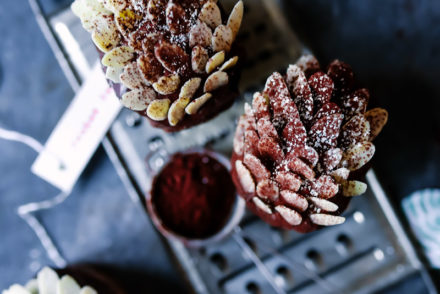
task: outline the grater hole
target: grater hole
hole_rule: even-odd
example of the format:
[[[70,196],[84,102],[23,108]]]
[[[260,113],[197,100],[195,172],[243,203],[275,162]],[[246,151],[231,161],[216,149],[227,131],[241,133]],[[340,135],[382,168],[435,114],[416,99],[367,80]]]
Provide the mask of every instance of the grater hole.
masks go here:
[[[221,254],[219,253],[214,253],[210,258],[211,262],[221,271],[226,271],[227,269],[227,261],[225,257]]]
[[[257,284],[255,282],[251,281],[247,283],[246,288],[247,292],[253,294],[261,294],[261,290]]]
[[[337,250],[339,254],[344,255],[348,254],[353,245],[351,239],[345,234],[339,234],[336,240],[336,250]]]
[[[321,255],[317,250],[313,249],[310,249],[306,254],[306,259],[305,263],[306,267],[310,268],[311,269],[317,269],[323,266],[323,259]]]
[[[277,275],[283,279],[285,281],[291,283],[293,279],[291,271],[285,266],[284,265],[280,265],[276,270]]]

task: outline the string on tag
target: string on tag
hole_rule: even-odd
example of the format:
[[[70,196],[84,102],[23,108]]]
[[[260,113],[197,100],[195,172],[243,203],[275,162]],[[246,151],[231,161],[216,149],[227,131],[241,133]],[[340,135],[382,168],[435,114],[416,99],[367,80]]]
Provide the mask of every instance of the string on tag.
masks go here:
[[[19,206],[17,210],[18,215],[27,223],[34,232],[40,241],[48,256],[56,266],[60,268],[64,267],[68,264],[59,251],[50,237],[47,231],[35,215],[34,213],[52,208],[60,204],[66,200],[70,194],[70,190],[69,192],[62,192],[53,198],[45,201],[30,203]],[[8,130],[0,127],[0,138],[9,141],[13,141],[22,143],[30,147],[38,153],[40,153],[44,150],[44,146],[34,138],[16,131]],[[63,166],[62,161],[59,166]]]

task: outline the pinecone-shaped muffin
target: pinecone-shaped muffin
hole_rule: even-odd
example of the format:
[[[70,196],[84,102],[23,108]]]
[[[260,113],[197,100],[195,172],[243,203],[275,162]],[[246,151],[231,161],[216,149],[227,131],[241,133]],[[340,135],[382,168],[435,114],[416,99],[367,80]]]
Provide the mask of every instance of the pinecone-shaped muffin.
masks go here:
[[[239,120],[234,140],[234,151],[232,157],[232,176],[239,193],[247,202],[249,208],[256,214],[271,225],[301,232],[310,232],[320,227],[341,224],[346,219],[340,216],[347,206],[352,196],[362,195],[366,190],[366,184],[360,181],[367,170],[366,164],[371,160],[376,148],[371,142],[378,134],[386,123],[388,115],[385,109],[377,108],[366,111],[369,98],[368,89],[355,89],[353,73],[349,65],[338,60],[334,61],[329,65],[326,73],[322,71],[318,62],[313,56],[308,55],[300,58],[295,65],[289,65],[286,76],[276,72],[268,78],[263,92],[254,94],[252,105],[245,104],[245,113]]]
[[[241,24],[243,13],[243,3],[239,0],[227,17],[215,0],[76,0],[72,5],[72,10],[81,20],[84,28],[89,31],[96,46],[101,52],[101,62],[108,78],[124,106],[149,118],[153,125],[170,132],[176,131],[199,124],[211,118],[231,106],[238,94],[239,64],[240,51],[234,43]]]

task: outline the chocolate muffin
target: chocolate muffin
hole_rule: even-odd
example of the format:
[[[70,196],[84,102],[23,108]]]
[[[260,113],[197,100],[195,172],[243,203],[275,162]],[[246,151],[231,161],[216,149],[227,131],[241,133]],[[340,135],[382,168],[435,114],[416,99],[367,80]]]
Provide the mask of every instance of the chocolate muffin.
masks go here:
[[[240,51],[234,42],[241,24],[243,13],[243,3],[239,0],[227,18],[217,1],[208,0],[77,0],[72,5],[72,10],[81,20],[84,28],[89,31],[96,46],[101,53],[101,61],[107,77],[124,106],[148,118],[154,126],[172,132],[197,125],[212,118],[222,111],[230,107],[238,95],[238,84],[240,73]]]
[[[375,151],[375,147],[371,142],[379,133],[387,121],[388,113],[385,109],[375,108],[367,111],[369,96],[369,90],[356,88],[352,69],[349,65],[338,60],[331,62],[326,72],[322,71],[318,62],[312,55],[300,57],[296,64],[289,66],[285,77],[276,72],[268,78],[263,92],[254,94],[252,106],[245,104],[245,113],[239,120],[234,141],[234,151],[232,157],[232,177],[239,193],[247,202],[249,209],[273,226],[295,230],[299,232],[309,232],[324,226],[340,224],[346,220],[339,215],[346,209],[351,197],[363,194],[368,186],[361,181],[368,168],[368,164]]]

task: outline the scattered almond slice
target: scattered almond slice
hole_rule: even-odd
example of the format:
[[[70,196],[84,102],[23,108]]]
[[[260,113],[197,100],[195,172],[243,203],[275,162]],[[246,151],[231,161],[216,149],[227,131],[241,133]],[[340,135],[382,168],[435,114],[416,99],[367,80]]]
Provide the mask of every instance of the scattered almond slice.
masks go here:
[[[57,294],[79,294],[81,289],[77,282],[71,277],[68,275],[66,275],[62,277],[57,286]]]
[[[129,37],[129,34],[133,32],[138,24],[142,17],[137,11],[128,8],[115,13],[115,21],[116,25],[121,33],[126,37]]]
[[[101,62],[104,66],[119,68],[124,67],[130,60],[134,58],[134,51],[131,47],[125,46],[121,46],[113,49],[105,54],[102,59]]]
[[[183,70],[187,67],[187,63],[189,62],[189,55],[181,47],[176,44],[167,41],[158,42],[155,46],[154,51],[155,56],[160,63],[161,63],[164,68],[171,72],[179,72]]]
[[[370,136],[370,124],[366,118],[361,114],[357,114],[350,119],[346,124],[342,126],[341,131],[340,140],[341,144],[344,148],[348,148],[354,145],[359,142],[368,141]]]
[[[221,25],[221,13],[219,8],[216,3],[212,2],[213,1],[209,1],[203,5],[200,11],[199,15],[199,19],[204,22],[213,29]]]
[[[315,173],[312,168],[309,167],[305,162],[298,158],[291,158],[293,159],[289,160],[288,165],[289,169],[298,174],[309,180],[313,180],[315,176]]]
[[[282,205],[279,205],[275,207],[275,209],[282,217],[285,221],[291,225],[295,226],[301,224],[302,220],[302,218],[300,214],[294,210],[293,210]]]
[[[165,95],[171,94],[175,92],[177,90],[180,83],[180,79],[179,75],[175,74],[172,74],[168,76],[163,76],[159,78],[157,82],[153,83],[152,87],[153,86],[154,90],[160,94]]]
[[[170,100],[168,99],[158,99],[153,101],[148,105],[147,112],[148,117],[156,121],[161,121],[166,119],[170,105]]]
[[[228,27],[223,25],[219,25],[215,30],[213,34],[211,43],[213,51],[218,52],[224,50],[224,51],[229,52],[233,42],[233,37],[231,29]]]
[[[315,224],[323,226],[329,226],[341,224],[345,222],[345,218],[344,217],[331,215],[325,214],[311,214],[310,216],[310,220]]]
[[[212,94],[208,93],[206,93],[201,96],[202,97],[197,98],[188,104],[189,105],[185,108],[185,112],[190,115],[194,115],[212,96]]]
[[[206,64],[209,58],[209,57],[208,53],[206,49],[200,46],[196,46],[192,49],[191,56],[191,62],[192,70],[197,73],[201,73],[205,72],[205,70]]]
[[[370,142],[362,142],[358,143],[346,151],[341,162],[343,167],[347,167],[351,172],[360,168],[370,161],[373,156],[375,152],[375,146]]]
[[[44,267],[37,275],[38,287],[39,293],[50,294],[57,294],[57,285],[59,281],[59,277],[55,271],[47,267]]]
[[[223,51],[219,51],[221,52],[218,52],[211,57],[206,64],[206,73],[210,73],[217,67],[223,63],[225,59],[225,52]]]
[[[185,114],[185,109],[189,102],[190,102],[190,98],[183,97],[174,101],[171,105],[168,112],[168,121],[171,126],[174,126],[178,124],[183,118]]]
[[[268,214],[272,214],[272,212],[271,208],[260,199],[257,197],[253,197],[252,200],[257,207],[261,210]]]
[[[318,61],[314,56],[310,54],[307,54],[302,56],[296,61],[295,65],[296,65],[304,72],[314,72],[319,70],[320,69],[320,65]]]
[[[348,197],[357,196],[362,194],[366,192],[367,186],[365,183],[358,181],[352,180],[354,181],[346,181],[343,183],[342,184],[342,195]]]
[[[106,72],[106,78],[110,80],[114,83],[119,83],[121,82],[120,77],[121,73],[122,75],[123,69],[121,68],[107,67]]]
[[[33,279],[29,281],[28,281],[25,286],[26,290],[30,292],[32,294],[38,294],[38,283],[37,279]]]
[[[137,111],[141,111],[145,110],[148,106],[148,104],[156,98],[156,93],[150,88],[145,88],[143,89],[138,89],[132,90],[122,95],[121,103],[126,107],[132,110]]]
[[[250,193],[251,194],[255,193],[255,183],[249,170],[246,168],[241,160],[236,160],[235,165],[236,171],[242,187],[246,193]]]
[[[127,3],[129,2],[122,0],[106,0],[102,2],[104,2],[106,7],[110,10],[116,13],[117,12],[124,10],[127,6]],[[96,1],[94,2],[98,2],[100,1]]]
[[[242,1],[240,0],[235,5],[230,14],[227,22],[227,26],[231,29],[233,37],[233,39],[235,39],[240,28],[243,16],[244,6]]]
[[[183,7],[177,3],[169,2],[166,8],[165,15],[166,13],[166,23],[171,33],[176,35],[178,34],[185,33],[187,29],[188,25],[188,21],[186,19],[185,11]]]
[[[120,41],[121,37],[114,21],[108,18],[101,18],[97,24],[92,33],[92,39],[95,45],[103,52],[108,52],[116,46]]]
[[[327,150],[323,155],[323,164],[326,170],[332,170],[337,167],[340,162],[342,158],[343,154],[342,150],[339,148],[334,148]]]
[[[211,92],[215,90],[220,87],[227,85],[229,81],[228,74],[224,72],[220,71],[217,71],[213,73],[206,79],[204,86],[204,92]]]
[[[219,70],[222,71],[228,70],[229,69],[233,67],[237,64],[239,58],[237,57],[239,56],[235,56],[233,57],[228,60],[221,66]]]
[[[273,201],[277,200],[279,196],[279,189],[276,183],[276,182],[273,181],[269,179],[263,179],[262,181],[258,182],[256,189],[257,195],[264,199],[269,199]]]
[[[246,129],[246,124],[245,122],[246,120],[244,115],[239,118],[236,129],[233,142],[233,149],[236,154],[241,155],[243,154],[244,144],[244,136]]]
[[[339,186],[337,185],[332,177],[328,175],[321,175],[320,177],[313,182],[313,186],[314,190],[318,193],[319,197],[327,199],[334,197],[338,192],[339,190]]]
[[[183,86],[182,86],[179,94],[179,98],[183,98],[183,97],[191,99],[192,98],[199,87],[201,82],[201,78],[195,77],[197,78],[192,78],[185,82]]]
[[[127,64],[123,71],[123,72],[120,76],[120,80],[123,85],[130,89],[138,89],[142,88],[146,85],[149,85],[149,82],[145,80],[140,71],[137,62],[132,62],[128,64]]]
[[[388,113],[385,109],[379,108],[375,108],[368,111],[364,114],[365,118],[369,121],[370,125],[370,136],[369,140],[372,141],[381,131],[384,126],[387,122],[388,118]]]
[[[318,208],[322,209],[326,211],[333,212],[338,210],[338,205],[332,202],[321,198],[315,197],[309,197],[308,199]]]
[[[280,193],[282,199],[288,204],[301,211],[305,211],[308,207],[308,203],[305,197],[300,195],[300,194],[287,190],[282,190]]]
[[[253,112],[252,108],[249,103],[245,102],[244,107],[244,111],[245,115],[249,116],[253,116]]]

